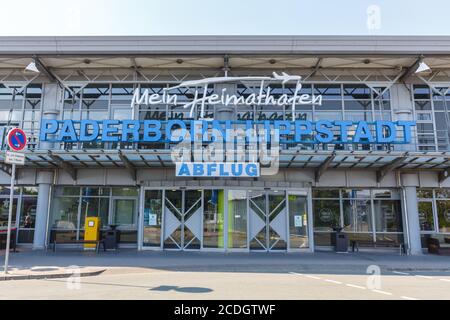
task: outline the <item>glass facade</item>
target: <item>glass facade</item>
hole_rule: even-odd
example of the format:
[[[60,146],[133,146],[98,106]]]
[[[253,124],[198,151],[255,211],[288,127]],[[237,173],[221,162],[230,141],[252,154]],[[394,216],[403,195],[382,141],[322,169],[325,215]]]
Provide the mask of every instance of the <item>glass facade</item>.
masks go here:
[[[37,187],[18,187],[14,189],[14,196],[12,216],[12,228],[18,229],[17,238],[17,242],[20,244],[29,244],[33,243],[36,216],[37,202]],[[0,187],[0,229],[6,229],[8,224],[10,187]]]
[[[450,103],[450,95],[448,87],[443,88],[437,87],[433,88],[423,85],[415,85],[413,88],[413,92],[415,111],[415,119],[417,122],[417,146],[419,151],[449,151],[450,149],[449,137],[450,119],[450,111],[448,107]]]
[[[91,84],[84,87],[69,87],[64,89],[64,101],[61,112],[61,120],[67,119],[78,120],[96,120],[100,121],[104,119],[121,120],[129,119],[150,120],[186,120],[199,119],[201,109],[197,106],[191,118],[190,110],[169,103],[149,106],[141,104],[134,113],[130,106],[134,93],[137,89],[142,93],[147,90],[152,94],[162,94],[164,89],[173,86],[167,83],[141,84]],[[371,88],[362,84],[304,84],[300,94],[323,95],[323,104],[319,107],[312,105],[298,105],[296,111],[296,119],[316,121],[325,119],[359,121],[393,120],[389,89],[384,87],[375,87]],[[256,105],[250,106],[241,106],[234,112],[232,120],[252,120],[256,121],[273,120],[292,120],[292,110],[291,106],[282,107],[274,105],[260,106]],[[61,144],[61,149],[168,149],[169,145],[162,143],[97,142],[81,143],[66,142]],[[281,146],[284,148],[332,150],[394,150],[394,145],[344,144],[340,145],[314,145],[290,144]],[[293,95],[295,90],[294,86],[288,84],[284,86],[271,84],[271,95],[277,99],[284,94]],[[246,98],[253,94],[260,94],[260,88],[256,86],[237,84],[236,89],[236,94]],[[172,92],[178,95],[178,102],[187,102],[192,100],[193,96],[191,91],[187,89],[177,89]],[[205,118],[215,118],[218,106],[205,104]],[[212,95],[214,90],[211,86],[208,90],[208,95]],[[340,132],[335,132],[336,139],[340,137]],[[203,90],[198,97],[203,96]],[[264,93],[268,90],[266,86]],[[115,134],[120,135],[120,131]]]
[[[337,229],[341,229],[348,234],[350,240],[357,240],[361,246],[394,246],[399,247],[403,242],[403,226],[400,194],[399,190],[361,189],[314,189],[313,195],[314,238],[316,246],[331,246],[332,242],[333,232]]]
[[[397,246],[403,243],[403,224],[400,191],[393,189],[357,189],[333,188],[312,190],[312,207],[308,208],[306,195],[292,194],[287,190],[245,190],[237,186],[235,189],[169,190],[145,190],[143,206],[142,246],[152,248],[194,250],[202,249],[221,250],[290,250],[310,248],[312,235],[316,246],[330,246],[334,228],[342,228],[352,238],[367,246]],[[117,225],[121,231],[121,243],[140,244],[139,188],[134,187],[54,186],[51,204],[49,227],[56,238],[83,239],[86,217],[100,217],[103,231],[112,225]],[[161,94],[170,84],[118,84],[105,83],[63,88],[59,120],[81,120],[128,119],[191,120],[188,109],[165,104],[150,107],[142,105],[133,111],[130,106],[135,90]],[[359,121],[395,120],[391,106],[391,91],[384,87],[368,87],[362,84],[308,83],[304,85],[300,94],[323,95],[323,106],[303,105],[297,106],[296,119],[316,121],[324,119]],[[414,107],[414,118],[417,122],[416,145],[418,151],[448,151],[450,147],[449,139],[450,115],[447,105],[450,99],[449,88],[414,85],[412,92]],[[30,149],[37,149],[42,107],[43,84],[31,84],[23,87],[0,85],[0,124],[2,139],[1,149],[5,149],[4,138],[9,127],[22,127],[26,131]],[[423,237],[433,235],[444,239],[450,236],[450,194],[447,189],[418,189],[420,228]],[[18,229],[18,243],[29,244],[33,242],[37,205],[37,186],[21,186],[16,189],[13,205],[13,226]],[[259,106],[236,108],[232,120],[291,120],[291,107]],[[67,142],[57,146],[69,150],[146,149],[150,150],[169,149],[169,145],[165,143],[94,142],[86,143]],[[394,145],[323,145],[283,145],[282,148],[359,151],[398,151]],[[2,186],[0,194],[0,227],[6,227],[9,203],[9,189]],[[236,90],[238,95],[246,97],[253,93],[259,93],[259,88],[238,84]],[[284,94],[293,94],[295,88],[287,86],[273,86],[272,93],[276,98]],[[179,101],[190,101],[193,93],[179,88]],[[206,105],[206,119],[217,116],[217,106]],[[176,226],[166,238],[166,228],[173,222]],[[193,119],[199,119],[199,110],[195,110]],[[169,209],[175,220],[167,220]],[[312,225],[314,232],[311,236],[308,227]],[[308,209],[314,220],[309,222]],[[335,131],[336,139],[340,133]]]
[[[285,190],[271,190],[216,189],[188,190],[167,189],[163,190],[144,190],[143,248],[152,248],[174,250],[253,251],[282,251],[304,249],[310,249],[309,234],[309,219],[307,207],[307,191],[297,191],[291,193]]]
[[[198,119],[200,111],[196,111],[191,119],[188,109],[166,104],[147,106],[141,104],[134,113],[130,106],[135,90],[149,90],[150,94],[162,94],[164,88],[172,85],[168,83],[140,84],[114,84],[106,83],[90,84],[83,87],[77,86],[68,86],[62,90],[63,99],[59,106],[59,120],[94,120],[101,121],[105,119],[120,120],[131,119],[148,120],[152,119],[165,120],[179,119],[183,120]],[[326,119],[358,121],[396,120],[393,116],[390,90],[383,86],[370,88],[363,84],[343,84],[335,83],[323,84],[305,83],[300,93],[323,97],[323,106],[305,105],[297,106],[296,119],[316,121]],[[450,147],[449,139],[450,115],[448,107],[450,96],[449,87],[431,87],[424,85],[414,85],[411,90],[414,103],[414,119],[417,123],[414,150],[421,151],[448,151]],[[0,131],[2,138],[2,150],[6,146],[5,135],[10,127],[22,127],[27,134],[29,149],[38,149],[40,122],[42,114],[42,84],[34,83],[23,87],[0,84],[0,128],[7,128]],[[292,111],[290,107],[279,107],[274,105],[260,106],[238,107],[231,120],[292,120]],[[166,149],[168,145],[161,143],[148,143],[110,142],[106,143],[96,141],[81,143],[65,142],[60,145],[60,149]],[[388,145],[343,144],[339,145],[309,145],[291,144],[281,146],[287,148],[330,150],[396,150],[398,146]],[[281,86],[271,85],[271,94],[276,98],[284,94],[293,95],[294,87],[289,85]],[[246,97],[254,93],[259,94],[260,87],[248,85],[237,85],[236,90],[237,95]],[[193,98],[189,90],[178,89],[178,100],[187,102]],[[215,117],[217,106],[205,105],[206,118]],[[339,138],[340,132],[335,132],[335,138]],[[210,88],[208,94],[212,94],[214,89]]]
[[[0,134],[1,142],[0,149],[6,149],[6,143],[5,136],[10,129],[17,127],[22,128],[26,133],[28,140],[27,148],[31,150],[38,147],[40,125],[42,106],[41,107],[42,95],[42,84],[31,84],[21,87],[12,85],[8,85],[0,83]]]
[[[186,250],[200,250],[288,251],[310,248],[310,223],[312,224],[315,248],[332,246],[332,237],[336,228],[340,228],[349,235],[350,240],[358,240],[360,247],[399,247],[403,242],[403,215],[399,189],[365,189],[313,188],[311,213],[313,220],[309,221],[308,192],[279,190],[208,189],[196,190],[145,190],[143,197],[143,223],[139,223],[139,189],[130,187],[78,187],[68,186],[54,188],[51,204],[50,225],[52,236],[60,240],[75,240],[84,238],[84,225],[86,217],[100,217],[103,232],[113,225],[121,230],[121,243],[139,244],[138,231],[142,224],[143,237],[142,246],[146,248]],[[417,193],[420,225],[424,249],[426,245],[426,238],[432,236],[444,241],[450,237],[450,189],[419,189]],[[38,187],[17,187],[15,191],[13,207],[13,228],[17,229],[18,244],[29,244],[33,243],[37,204]],[[0,228],[6,228],[9,202],[9,188],[3,186],[0,190]],[[166,236],[171,223],[167,210],[180,217],[170,236]]]
[[[137,243],[137,225],[138,191],[136,188],[117,188],[95,187],[56,187],[54,193],[51,208],[50,226],[51,230],[51,238],[58,240],[78,240],[84,238],[85,221],[86,217],[100,217],[101,230],[105,231],[111,226],[117,226],[121,233],[120,241],[123,243]]]
[[[422,237],[422,246],[426,249],[426,237],[432,237],[437,238],[443,243],[450,238],[450,189],[446,189],[418,189],[417,193],[419,209],[419,219]]]

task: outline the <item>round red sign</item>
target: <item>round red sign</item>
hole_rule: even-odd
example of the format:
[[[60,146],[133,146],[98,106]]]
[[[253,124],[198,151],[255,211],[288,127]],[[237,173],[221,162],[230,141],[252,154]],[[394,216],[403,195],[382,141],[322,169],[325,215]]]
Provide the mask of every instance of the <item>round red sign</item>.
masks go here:
[[[25,133],[22,129],[16,128],[11,130],[10,130],[7,137],[7,141],[10,148],[14,151],[21,151],[25,149],[27,142],[27,138]]]

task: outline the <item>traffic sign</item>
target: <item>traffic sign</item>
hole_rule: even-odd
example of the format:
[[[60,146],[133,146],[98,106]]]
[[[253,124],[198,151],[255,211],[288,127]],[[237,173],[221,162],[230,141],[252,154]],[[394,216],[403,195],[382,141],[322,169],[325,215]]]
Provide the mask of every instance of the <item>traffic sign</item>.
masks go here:
[[[9,147],[14,151],[21,151],[25,149],[27,142],[27,138],[25,132],[21,129],[17,128],[13,128],[15,129],[10,130],[7,137],[7,142]]]
[[[16,173],[16,165],[25,165],[25,155],[22,153],[18,153],[18,151],[24,150],[27,144],[27,140],[25,132],[18,128],[16,128],[9,131],[7,138],[7,142],[10,149],[16,152],[6,151],[5,163],[12,164],[11,173],[10,202],[8,215],[7,234],[5,258],[4,274],[8,274],[8,273],[10,242],[12,222],[13,207],[12,205],[14,197],[14,188]]]
[[[9,164],[24,165],[25,163],[25,154],[21,153],[6,151],[5,163]]]

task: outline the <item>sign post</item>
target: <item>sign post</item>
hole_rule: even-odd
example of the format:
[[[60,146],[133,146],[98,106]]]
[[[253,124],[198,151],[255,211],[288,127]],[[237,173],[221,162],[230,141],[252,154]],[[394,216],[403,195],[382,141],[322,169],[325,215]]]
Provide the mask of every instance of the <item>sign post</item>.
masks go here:
[[[7,151],[5,161],[5,163],[12,165],[11,178],[10,191],[9,210],[8,217],[7,236],[6,245],[5,260],[4,273],[8,274],[9,255],[10,247],[11,228],[12,222],[12,215],[14,196],[14,189],[16,170],[16,165],[24,165],[25,161],[25,155],[17,152],[25,149],[27,143],[26,134],[20,129],[16,128],[11,130],[8,134],[7,138],[7,142],[10,149],[16,151],[14,152]]]

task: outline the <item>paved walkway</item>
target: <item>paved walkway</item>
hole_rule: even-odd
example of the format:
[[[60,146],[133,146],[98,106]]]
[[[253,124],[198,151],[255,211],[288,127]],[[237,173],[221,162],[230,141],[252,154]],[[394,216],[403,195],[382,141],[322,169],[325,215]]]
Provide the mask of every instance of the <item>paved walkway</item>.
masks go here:
[[[402,256],[392,253],[375,252],[340,254],[329,252],[287,254],[283,253],[216,253],[194,252],[141,252],[122,249],[116,252],[102,252],[98,254],[91,252],[85,252],[75,249],[61,250],[55,253],[51,252],[36,252],[21,248],[19,253],[10,253],[10,267],[16,275],[56,274],[60,270],[59,274],[68,274],[64,268],[72,266],[79,266],[83,272],[90,273],[105,270],[115,273],[126,273],[144,269],[153,270],[204,272],[230,272],[281,273],[293,271],[298,272],[320,272],[332,274],[366,274],[368,266],[375,265],[381,268],[381,270],[450,272],[450,256],[427,255],[419,256]],[[0,252],[0,264],[3,265],[4,252]]]
[[[185,252],[138,252],[134,250],[123,250],[98,254],[71,250],[61,250],[56,253],[22,251],[11,255],[11,265],[15,270],[16,275],[47,272],[46,277],[24,281],[0,281],[0,299],[163,299],[214,300],[235,299],[239,300],[318,299],[392,299],[397,300],[450,299],[450,257],[432,256],[409,257],[383,253],[338,254],[332,253],[300,254],[264,254],[246,253],[236,254]],[[96,268],[106,270],[95,276],[78,278],[73,271],[82,273]],[[55,279],[49,276],[51,272],[61,272],[61,276],[75,275],[67,279]],[[80,269],[71,269],[73,265],[78,265]]]

